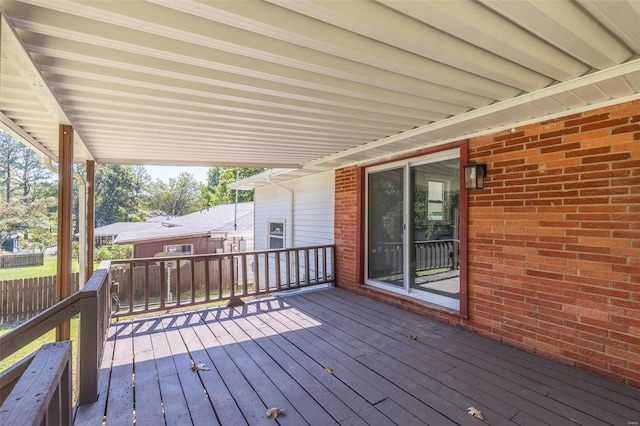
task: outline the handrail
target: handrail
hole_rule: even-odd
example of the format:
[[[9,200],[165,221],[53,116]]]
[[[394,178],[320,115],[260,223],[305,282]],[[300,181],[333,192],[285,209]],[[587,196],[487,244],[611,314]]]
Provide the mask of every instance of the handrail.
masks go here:
[[[35,340],[50,330],[79,313],[81,314],[79,339],[79,393],[79,404],[94,402],[97,398],[97,382],[98,368],[111,313],[109,278],[110,262],[104,261],[99,266],[84,287],[80,290],[54,305],[0,337],[0,360],[4,359]]]
[[[77,292],[52,306],[19,326],[0,336],[0,361],[13,354],[63,322],[69,319],[80,312],[80,292]]]
[[[24,358],[7,369],[0,374],[0,405],[3,403],[15,385],[34,359],[36,353],[32,353],[32,354]]]
[[[0,425],[39,425],[43,424],[60,425],[70,425],[72,420],[71,393],[71,341],[64,341],[44,345],[37,353],[24,373],[0,408]]]
[[[267,294],[275,291],[290,290],[320,284],[331,284],[335,282],[335,245],[321,245],[315,246],[196,255],[129,259],[112,261],[111,278],[116,281],[118,290],[114,292],[117,307],[112,317],[121,317],[162,311],[175,308],[228,300],[232,303],[242,303],[240,298]]]

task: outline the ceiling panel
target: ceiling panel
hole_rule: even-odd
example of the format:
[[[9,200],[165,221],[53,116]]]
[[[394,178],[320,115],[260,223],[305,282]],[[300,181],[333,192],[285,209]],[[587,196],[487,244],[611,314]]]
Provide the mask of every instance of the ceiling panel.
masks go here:
[[[622,99],[637,98],[640,85],[639,3],[635,0],[610,2],[557,0],[552,2],[456,1],[319,1],[109,0],[0,0],[2,10],[0,104],[0,124],[6,129],[55,160],[58,149],[58,124],[73,124],[76,134],[76,162],[94,158],[98,163],[224,165],[279,167],[279,179],[294,169],[311,171],[364,162],[472,135]]]

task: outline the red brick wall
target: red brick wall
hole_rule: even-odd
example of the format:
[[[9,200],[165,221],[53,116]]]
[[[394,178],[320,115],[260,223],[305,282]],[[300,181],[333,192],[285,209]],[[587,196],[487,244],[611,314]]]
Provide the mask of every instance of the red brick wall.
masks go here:
[[[335,216],[338,284],[440,320],[457,324],[512,345],[640,388],[640,100],[476,138],[469,141],[469,161],[488,163],[489,176],[484,190],[469,192],[468,320],[428,305],[356,284],[355,258],[350,257],[357,241],[347,235],[355,225],[354,206],[339,207],[338,200],[355,201],[357,169],[343,169],[336,172],[336,212]]]
[[[470,324],[474,329],[513,345],[619,380],[627,379],[629,384],[640,386],[640,102],[629,103],[591,111],[470,140],[469,145],[469,161],[487,162],[489,174],[486,190],[469,193],[469,300]]]
[[[342,283],[349,287],[358,282],[357,250],[358,228],[359,224],[358,217],[358,187],[359,175],[358,170],[355,166],[335,171],[335,212],[334,229],[334,236],[336,248],[336,276],[337,282]]]

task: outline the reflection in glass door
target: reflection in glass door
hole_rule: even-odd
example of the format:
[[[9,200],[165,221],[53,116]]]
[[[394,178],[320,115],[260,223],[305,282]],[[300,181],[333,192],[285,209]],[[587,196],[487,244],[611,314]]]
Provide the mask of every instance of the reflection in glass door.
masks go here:
[[[455,150],[409,162],[372,169],[367,173],[367,282],[393,291],[411,295],[456,310],[460,310],[460,211],[459,207],[460,185],[460,166],[459,151]]]
[[[458,158],[457,158],[410,167],[410,179],[411,203],[413,207],[410,211],[411,223],[409,240],[412,244],[410,248],[411,258],[409,276],[411,289],[428,292],[435,303],[455,308],[459,306],[460,291],[459,250],[460,245],[459,230],[459,192],[460,182]]]
[[[368,183],[368,254],[368,278],[400,287],[404,287],[404,257],[403,236],[404,220],[403,216],[404,194],[404,167],[378,172],[369,176]]]

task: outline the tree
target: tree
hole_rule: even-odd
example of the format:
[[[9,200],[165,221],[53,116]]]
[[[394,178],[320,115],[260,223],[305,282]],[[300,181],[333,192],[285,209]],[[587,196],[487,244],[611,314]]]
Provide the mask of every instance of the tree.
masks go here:
[[[40,250],[54,244],[56,223],[55,218],[56,213],[55,186],[50,180],[52,176],[44,167],[43,162],[38,154],[9,135],[0,130],[0,183],[2,187],[3,195],[0,204],[0,244],[4,243],[7,239],[20,236],[22,248],[34,248]]]
[[[54,175],[45,169],[42,158],[38,154],[28,147],[19,142],[9,135],[0,130],[0,182],[2,186],[4,194],[4,198],[6,202],[11,202],[15,194],[25,201],[46,196],[55,196],[55,184],[50,180]]]
[[[17,166],[18,156],[21,144],[12,137],[4,132],[0,130],[0,159],[1,163],[0,168],[0,178],[5,195],[4,198],[7,203],[11,202],[11,198],[13,190],[12,185],[13,172],[14,172]]]
[[[176,178],[171,178],[167,184],[159,180],[152,183],[147,190],[148,194],[144,204],[147,209],[163,215],[169,215],[178,216],[190,213],[199,208],[200,186],[191,173],[183,172]]]
[[[21,200],[14,200],[10,202],[0,201],[0,244],[4,243],[7,239],[11,238],[15,235],[19,235],[23,237],[23,246],[26,248],[35,248],[41,251],[50,245],[55,241],[55,233],[56,223],[48,213],[51,205],[55,205],[55,200],[50,198],[45,198],[26,203]]]
[[[18,157],[15,180],[20,192],[22,199],[26,201],[30,195],[33,200],[35,193],[36,185],[43,184],[46,186],[54,186],[49,181],[53,174],[47,170],[44,166],[42,158],[32,150],[27,147],[22,146],[18,153]]]
[[[231,167],[225,168],[218,167],[214,168],[210,168],[208,172],[208,181],[207,186],[202,189],[202,194],[201,198],[203,205],[202,207],[207,207],[224,204],[229,204],[235,202],[235,191],[228,188],[228,184],[235,182],[238,179],[243,179],[263,172],[266,169],[260,168],[247,168]],[[241,202],[253,201],[254,191],[238,191],[238,201]]]
[[[97,227],[117,222],[125,222],[140,216],[141,200],[146,185],[150,179],[148,174],[143,166],[115,165],[97,165],[95,176],[95,223]],[[85,170],[82,166],[79,170]]]

